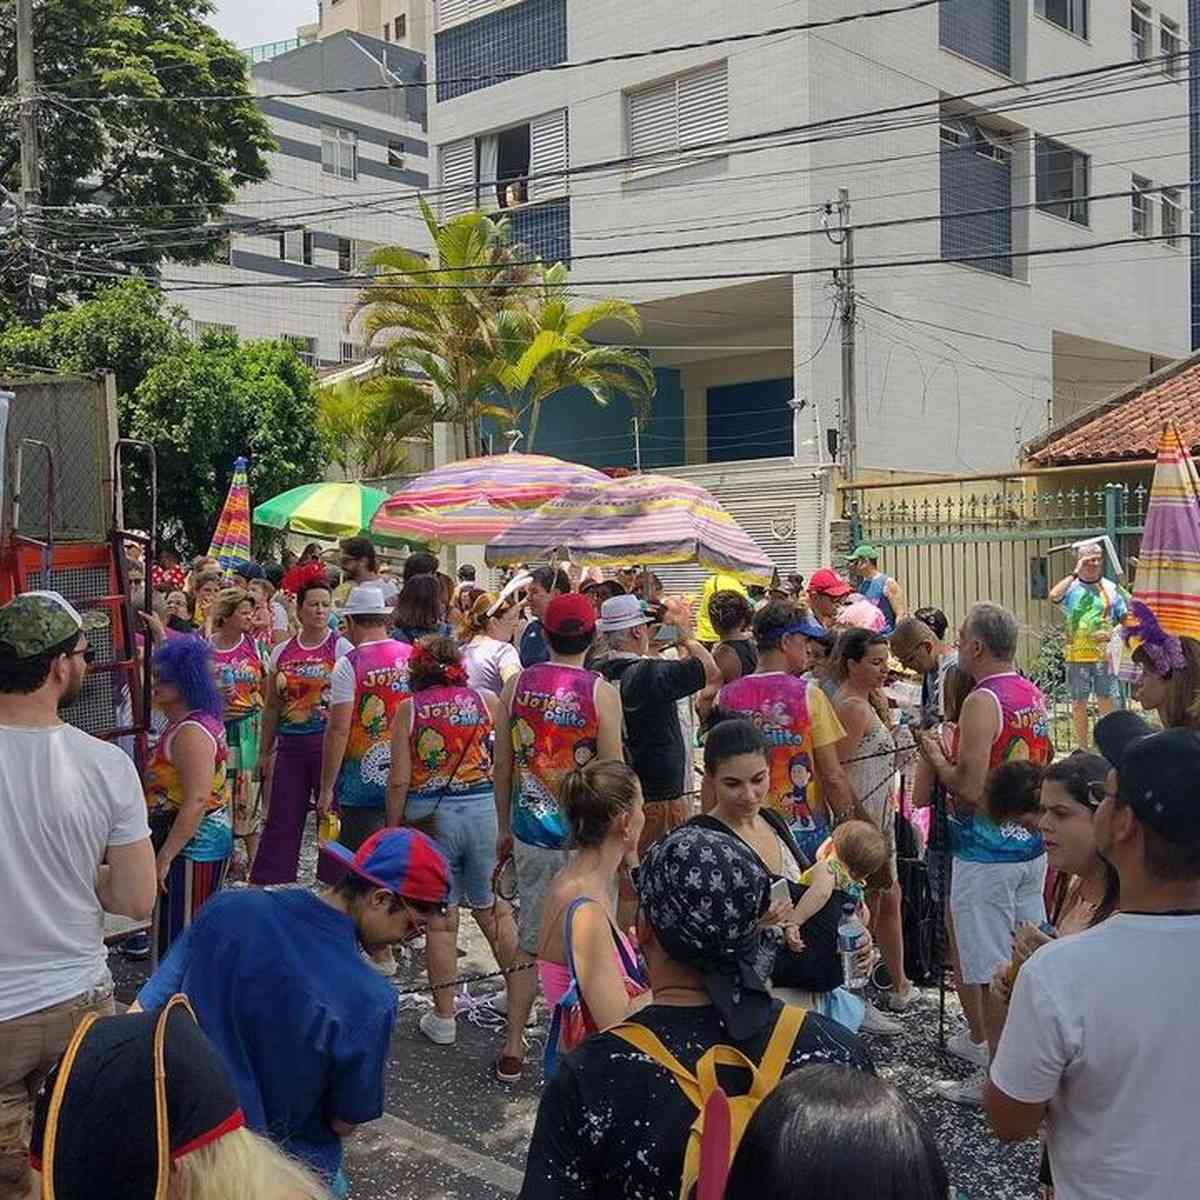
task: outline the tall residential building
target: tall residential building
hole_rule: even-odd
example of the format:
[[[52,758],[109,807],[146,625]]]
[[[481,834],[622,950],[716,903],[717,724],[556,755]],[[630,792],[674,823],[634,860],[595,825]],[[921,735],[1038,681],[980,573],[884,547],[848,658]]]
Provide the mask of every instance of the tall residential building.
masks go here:
[[[324,283],[340,276],[362,276],[367,255],[378,245],[399,245],[423,251],[430,240],[417,206],[417,192],[429,186],[425,87],[402,86],[426,79],[422,55],[362,34],[340,33],[252,65],[252,82],[279,148],[268,157],[271,173],[267,181],[243,187],[225,215],[233,230],[223,248],[225,261],[187,269],[190,290],[176,293],[192,318],[194,332],[230,328],[246,338],[287,337],[295,342],[304,359],[316,368],[355,362],[367,357],[361,330],[348,324],[362,281],[349,278],[345,287]],[[340,89],[339,95],[304,94]]]
[[[427,16],[425,0],[318,0],[318,20],[315,36],[325,38],[339,32],[357,32],[424,53],[427,49]]]
[[[577,297],[622,296],[639,304],[648,346],[660,379],[654,413],[638,430],[643,464],[689,467],[710,480],[742,463],[748,498],[775,475],[753,466],[791,456],[818,466],[832,448],[844,457],[849,429],[834,273],[841,252],[838,214],[823,208],[848,190],[856,263],[856,458],[860,473],[985,471],[1011,466],[1022,442],[1189,349],[1188,96],[1184,0],[954,0],[916,10],[743,41],[735,34],[893,7],[889,0],[814,0],[767,7],[728,0],[428,0],[433,55],[430,123],[437,191],[444,215],[475,205],[506,210],[516,236],[546,258],[568,261]],[[629,411],[579,398],[545,407],[536,448],[607,466],[632,466],[636,452]],[[723,38],[702,48],[623,59],[625,53]],[[549,71],[559,64],[612,57],[595,65]]]

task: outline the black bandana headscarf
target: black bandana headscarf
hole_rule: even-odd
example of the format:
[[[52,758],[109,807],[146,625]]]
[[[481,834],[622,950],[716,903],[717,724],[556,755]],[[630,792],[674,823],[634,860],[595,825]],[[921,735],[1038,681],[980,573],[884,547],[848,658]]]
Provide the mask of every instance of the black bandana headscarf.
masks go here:
[[[648,850],[639,870],[637,884],[642,911],[664,950],[674,959],[702,973],[710,997],[734,1040],[748,1040],[768,1025],[772,1001],[766,984],[756,969],[760,940],[759,920],[768,909],[770,878],[754,853],[734,835],[691,824],[676,828]]]

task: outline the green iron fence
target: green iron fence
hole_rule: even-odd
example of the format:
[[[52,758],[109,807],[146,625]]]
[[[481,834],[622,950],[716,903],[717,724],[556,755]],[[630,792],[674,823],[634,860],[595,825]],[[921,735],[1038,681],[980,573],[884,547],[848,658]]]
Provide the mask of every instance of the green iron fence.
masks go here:
[[[1093,488],[1035,489],[1029,479],[1000,484],[995,492],[912,498],[872,499],[880,493],[862,492],[867,499],[851,506],[849,514],[854,542],[869,541],[881,551],[880,569],[899,580],[911,610],[927,604],[944,610],[954,631],[974,602],[987,600],[1002,604],[1015,612],[1023,630],[1018,663],[1041,684],[1053,708],[1056,746],[1061,752],[1075,747],[1063,662],[1063,619],[1061,610],[1047,599],[1048,590],[1072,569],[1076,557],[1068,544],[1087,538],[1109,536],[1126,574],[1115,577],[1115,567],[1106,561],[1105,574],[1127,585],[1132,572],[1128,559],[1137,555],[1150,491],[1144,484],[1106,483]]]

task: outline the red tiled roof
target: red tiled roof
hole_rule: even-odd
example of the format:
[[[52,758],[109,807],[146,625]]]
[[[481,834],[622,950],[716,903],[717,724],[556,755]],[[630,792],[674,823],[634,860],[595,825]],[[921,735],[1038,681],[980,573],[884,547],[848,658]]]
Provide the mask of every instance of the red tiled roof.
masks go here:
[[[1040,466],[1155,458],[1163,426],[1172,419],[1195,454],[1200,451],[1200,353],[1176,362],[1106,400],[1026,446],[1026,457]]]

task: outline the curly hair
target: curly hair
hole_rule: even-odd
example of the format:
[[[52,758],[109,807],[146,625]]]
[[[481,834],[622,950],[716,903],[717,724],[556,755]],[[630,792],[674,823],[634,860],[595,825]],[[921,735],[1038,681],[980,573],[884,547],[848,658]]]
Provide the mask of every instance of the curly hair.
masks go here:
[[[224,701],[216,682],[213,667],[213,653],[211,645],[202,637],[191,635],[169,637],[154,654],[153,667],[159,681],[175,686],[191,710],[199,710],[221,719],[224,713]]]
[[[754,609],[745,596],[734,590],[718,590],[710,597],[708,605],[708,615],[714,629],[719,634],[724,637],[750,627],[754,617]]]

